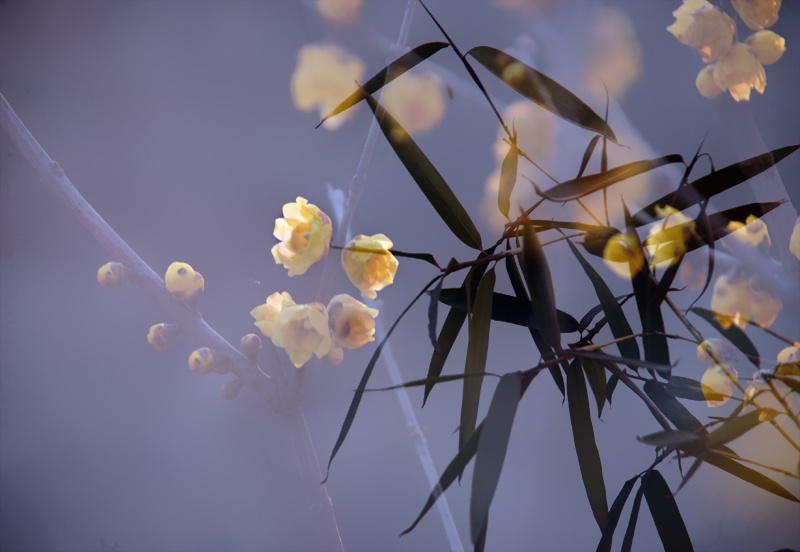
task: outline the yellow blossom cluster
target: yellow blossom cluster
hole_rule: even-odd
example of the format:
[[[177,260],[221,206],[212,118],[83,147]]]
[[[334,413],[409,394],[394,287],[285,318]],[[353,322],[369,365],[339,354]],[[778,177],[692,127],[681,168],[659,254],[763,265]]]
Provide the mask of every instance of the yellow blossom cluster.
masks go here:
[[[687,243],[694,233],[696,222],[670,206],[656,206],[656,215],[663,220],[651,227],[648,237],[645,242],[645,247],[650,257],[651,265],[655,267],[671,264],[681,258],[686,253]]]
[[[777,62],[786,50],[785,39],[773,31],[765,30],[777,22],[781,4],[780,0],[733,0],[733,7],[739,16],[754,33],[743,42],[735,41],[736,24],[732,17],[706,0],[683,0],[681,6],[673,12],[676,21],[666,29],[681,43],[697,49],[706,65],[698,74],[695,84],[701,95],[707,98],[712,98],[727,90],[735,101],[749,101],[752,89],[763,95],[767,82],[764,66]]]

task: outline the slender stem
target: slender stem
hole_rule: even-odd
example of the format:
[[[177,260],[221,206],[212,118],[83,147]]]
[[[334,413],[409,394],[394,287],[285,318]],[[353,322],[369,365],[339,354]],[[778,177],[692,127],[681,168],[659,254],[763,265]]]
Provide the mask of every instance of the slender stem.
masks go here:
[[[790,346],[794,346],[800,348],[800,340],[794,340],[777,332],[771,328],[767,326],[752,322],[752,324],[760,329],[766,333]]]

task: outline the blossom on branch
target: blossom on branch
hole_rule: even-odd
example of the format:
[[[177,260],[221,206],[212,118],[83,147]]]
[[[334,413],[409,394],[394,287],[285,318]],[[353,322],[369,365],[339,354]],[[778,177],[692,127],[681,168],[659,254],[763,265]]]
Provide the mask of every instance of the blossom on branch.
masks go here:
[[[165,284],[167,291],[180,300],[188,302],[195,298],[204,291],[204,277],[200,273],[195,271],[192,266],[187,263],[175,261],[171,263],[168,267],[164,277]]]
[[[313,355],[323,359],[329,352],[332,345],[328,316],[325,306],[319,303],[286,306],[281,311],[271,340],[277,346],[285,349],[292,363],[296,368],[300,368],[308,362]]]
[[[297,197],[295,202],[285,204],[282,209],[283,217],[275,219],[274,236],[282,242],[276,245],[270,250],[276,263],[284,266],[288,271],[290,277],[303,274],[315,263],[321,259],[328,251],[333,231],[331,219],[315,205],[309,203],[304,197]]]
[[[377,292],[393,283],[399,263],[390,250],[393,245],[392,241],[384,234],[376,234],[371,236],[360,234],[350,241],[342,251],[341,260],[342,267],[353,285],[361,292],[362,296],[372,299],[377,298]]]

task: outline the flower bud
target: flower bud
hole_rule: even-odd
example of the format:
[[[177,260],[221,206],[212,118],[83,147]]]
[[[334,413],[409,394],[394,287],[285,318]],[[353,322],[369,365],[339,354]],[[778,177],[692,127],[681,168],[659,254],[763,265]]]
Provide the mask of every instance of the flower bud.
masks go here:
[[[276,330],[278,318],[281,312],[285,307],[292,306],[296,304],[291,295],[287,292],[275,292],[267,297],[265,303],[257,306],[250,311],[251,316],[255,319],[255,325],[265,337],[272,338]]]
[[[308,203],[304,197],[297,197],[295,202],[285,204],[282,209],[283,217],[275,219],[274,236],[282,241],[270,250],[276,263],[284,266],[288,271],[290,277],[303,274],[314,264],[322,258],[328,251],[333,230],[331,219],[315,205]]]
[[[158,323],[151,326],[150,327],[147,334],[147,342],[154,350],[161,351],[168,347],[175,339],[179,332],[179,326],[175,324],[162,323]]]
[[[168,267],[164,277],[166,288],[171,294],[181,301],[189,302],[199,296],[204,290],[204,279],[202,275],[194,270],[188,263],[182,262],[172,262]]]
[[[739,16],[749,28],[756,31],[773,26],[778,21],[782,0],[731,0],[734,8]]]
[[[390,250],[393,244],[391,240],[384,234],[377,234],[370,236],[361,234],[354,237],[342,251],[341,260],[342,267],[353,285],[360,290],[362,296],[373,299],[377,298],[377,292],[393,283],[399,263]]]
[[[204,375],[211,372],[215,363],[215,356],[213,351],[207,347],[203,347],[194,351],[189,355],[188,362],[189,366],[193,372]]]
[[[255,363],[257,361],[258,355],[262,347],[262,341],[258,335],[250,333],[242,337],[240,341],[240,350],[251,363]]]
[[[783,37],[772,31],[767,30],[763,30],[755,33],[748,38],[746,42],[750,47],[761,64],[765,65],[769,65],[778,61],[786,50],[785,41]]]
[[[726,368],[716,365],[706,370],[700,381],[701,389],[708,406],[712,408],[724,405],[732,395],[735,387],[732,378],[735,382],[737,378],[736,372],[730,368]]]
[[[727,89],[734,100],[738,102],[750,100],[751,89],[755,89],[758,93],[763,94],[767,84],[765,70],[754,54],[750,47],[742,43],[736,43],[720,58],[714,66],[713,73],[714,80],[720,88]]]
[[[223,386],[223,397],[227,400],[233,400],[237,398],[242,387],[243,387],[243,383],[241,379],[237,377],[236,379],[226,382]]]
[[[288,306],[281,311],[272,340],[276,346],[284,348],[289,356],[292,363],[296,368],[300,368],[315,355],[319,358],[325,357],[330,351],[332,343],[327,312],[324,305],[317,303]]]
[[[710,64],[701,69],[696,78],[696,88],[704,98],[714,98],[723,92],[723,89],[717,85],[713,78],[713,74],[714,64]]]
[[[368,306],[347,294],[339,294],[332,298],[327,306],[332,337],[335,344],[340,347],[350,349],[357,349],[373,341],[375,332],[375,319],[378,315],[379,311]]]
[[[128,274],[127,268],[121,263],[112,261],[104,264],[97,271],[97,280],[99,285],[103,287],[117,287],[121,285],[127,280]]]

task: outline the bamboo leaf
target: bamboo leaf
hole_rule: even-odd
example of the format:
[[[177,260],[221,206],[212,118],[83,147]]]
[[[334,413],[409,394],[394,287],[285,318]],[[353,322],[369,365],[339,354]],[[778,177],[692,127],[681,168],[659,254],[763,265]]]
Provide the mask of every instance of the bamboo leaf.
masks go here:
[[[406,131],[370,94],[366,93],[366,99],[384,134],[398,157],[436,211],[455,236],[468,246],[478,250],[482,249],[480,234],[458,199],[435,167]]]
[[[510,198],[514,188],[517,177],[518,157],[518,150],[515,136],[510,140],[509,149],[502,162],[499,182],[498,195],[498,207],[503,216],[508,219],[510,207]]]
[[[641,360],[619,357],[607,354],[600,351],[590,351],[572,348],[570,351],[574,356],[583,359],[591,359],[606,363],[627,364],[636,367],[651,370],[666,376],[671,367],[661,364],[652,362],[645,360]]]
[[[475,378],[488,376],[500,378],[501,376],[495,373],[489,372],[481,372],[483,373],[467,374],[462,373],[446,375],[430,378],[418,379],[386,387],[376,388],[367,388],[363,392],[378,392],[389,391],[402,388],[411,388],[455,381],[459,381],[470,378]]]
[[[638,475],[624,482],[620,491],[614,501],[608,513],[606,524],[596,550],[598,552],[610,552],[613,540],[613,536],[623,509],[635,483],[639,479]]]
[[[629,552],[631,551],[640,509],[643,496],[643,488],[641,484],[635,496],[632,506],[628,523],[621,548],[620,549],[621,552]]]
[[[521,374],[517,372],[502,376],[496,389],[483,425],[482,438],[479,442],[473,474],[472,491],[470,503],[470,523],[472,540],[477,543],[482,530],[487,525],[490,506],[494,496],[502,469],[517,407],[521,397]]]
[[[522,271],[530,294],[533,314],[537,327],[551,348],[557,352],[561,352],[560,332],[550,269],[545,255],[536,233],[532,228],[527,227],[523,236],[523,251],[521,257]]]
[[[444,48],[449,47],[448,43],[442,42],[429,42],[418,46],[394,60],[374,75],[362,85],[362,89],[370,94],[374,94],[384,86],[407,71]],[[329,113],[318,123],[317,128],[323,124],[326,120],[345,111],[365,98],[362,90],[356,90]]]
[[[562,118],[584,128],[600,133],[616,143],[617,139],[613,131],[602,118],[574,94],[546,75],[526,65],[509,54],[488,46],[478,46],[466,52],[515,91]]]
[[[569,366],[567,372],[567,396],[574,441],[582,478],[592,512],[597,523],[601,530],[606,527],[606,519],[608,511],[601,460],[596,444],[590,415],[587,391],[583,373],[579,362],[573,361]]]
[[[600,135],[596,135],[591,138],[584,152],[582,159],[576,179],[580,178],[584,173],[586,169],[594,151],[598,142],[601,137]]]
[[[700,382],[692,379],[679,376],[672,375],[666,385],[666,388],[673,396],[695,401],[706,401]]]
[[[606,400],[606,388],[607,384],[605,368],[602,364],[592,359],[584,358],[581,363],[585,373],[588,382],[594,396],[597,407],[597,418],[601,417],[603,408]]]
[[[668,205],[680,211],[740,184],[768,169],[798,149],[800,145],[793,145],[768,152],[728,166],[698,179],[654,201],[635,214],[634,219],[637,226],[651,222],[656,217],[656,207]]]
[[[430,300],[428,310],[428,330],[429,338],[434,349],[435,350],[437,346],[437,333],[438,311],[438,304],[444,280],[442,277],[430,293]]]
[[[730,442],[750,431],[763,422],[774,418],[778,413],[773,409],[756,409],[746,414],[729,419],[718,428],[707,435],[705,441],[707,448],[717,448]]]
[[[464,375],[484,373],[488,350],[491,319],[491,304],[492,294],[495,283],[495,273],[493,269],[486,272],[481,279],[477,289],[473,310],[469,320],[469,342],[467,348],[467,356]],[[481,388],[483,377],[464,379],[459,432],[459,446],[464,447],[474,430],[477,419]]]
[[[694,444],[701,439],[696,433],[680,430],[663,430],[641,437],[637,437],[637,440],[648,445],[658,447],[682,447],[688,445]]]
[[[758,368],[760,367],[760,359],[758,351],[754,344],[742,330],[735,325],[732,325],[726,329],[721,326],[717,320],[713,311],[706,309],[696,307],[691,309],[691,312],[699,316],[708,323],[740,351]]]
[[[642,487],[644,491],[644,496],[656,526],[660,538],[666,552],[689,552],[694,549],[679,510],[670,489],[661,475],[657,470],[648,470],[642,478]]]
[[[745,481],[783,498],[795,502],[800,502],[798,498],[772,479],[757,471],[745,466],[738,462],[714,451],[707,451],[703,453],[702,457],[705,462],[725,471]],[[727,452],[732,452],[730,449],[722,448]]]

